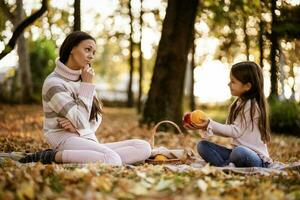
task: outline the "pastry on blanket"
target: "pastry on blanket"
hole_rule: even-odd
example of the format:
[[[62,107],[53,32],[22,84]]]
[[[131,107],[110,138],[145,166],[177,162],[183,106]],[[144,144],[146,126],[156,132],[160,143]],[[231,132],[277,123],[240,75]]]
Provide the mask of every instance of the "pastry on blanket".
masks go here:
[[[163,161],[168,160],[168,157],[165,156],[161,154],[157,154],[154,158],[155,161]]]
[[[151,156],[152,157],[156,157],[158,155],[162,155],[168,158],[168,159],[172,159],[176,158],[180,159],[183,158],[184,154],[184,150],[182,149],[169,149],[165,147],[160,147],[152,149]]]

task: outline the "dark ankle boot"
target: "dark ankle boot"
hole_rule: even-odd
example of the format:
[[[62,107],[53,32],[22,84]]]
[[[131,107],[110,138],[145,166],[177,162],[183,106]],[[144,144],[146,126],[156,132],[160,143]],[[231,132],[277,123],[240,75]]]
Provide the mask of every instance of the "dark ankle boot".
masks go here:
[[[55,162],[55,156],[57,152],[53,149],[48,149],[43,151],[37,152],[27,155],[19,160],[19,162],[24,163],[37,162],[39,161],[44,164],[52,164],[50,163]]]

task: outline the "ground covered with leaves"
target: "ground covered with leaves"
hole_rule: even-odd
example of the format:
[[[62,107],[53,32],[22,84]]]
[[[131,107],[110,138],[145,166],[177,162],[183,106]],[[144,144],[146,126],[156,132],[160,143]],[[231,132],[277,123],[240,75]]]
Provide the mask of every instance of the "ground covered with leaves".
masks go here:
[[[6,160],[0,163],[0,199],[130,199],[162,199],[166,200],[187,199],[191,200],[200,198],[207,199],[300,199],[300,176],[299,171],[289,171],[284,175],[273,174],[268,176],[256,175],[243,175],[221,171],[207,165],[200,169],[181,172],[174,172],[162,165],[153,166],[148,164],[133,166],[116,167],[98,164],[80,165],[43,165],[39,163],[26,165],[21,165],[12,161]],[[50,148],[42,136],[43,116],[41,105],[0,105],[0,152],[23,151],[30,152]],[[134,109],[114,108],[105,108],[103,123],[96,133],[100,142],[110,142],[134,138],[149,139],[151,131],[146,127],[139,127],[138,122],[139,118]],[[273,135],[272,141],[269,147],[271,157],[275,160],[287,163],[300,160],[300,138],[291,136]],[[179,148],[181,144],[181,140],[176,133],[166,132],[156,136],[156,146],[174,147]],[[186,135],[187,144],[192,147],[196,147],[196,142],[200,139],[197,134],[191,132]],[[230,140],[215,137],[211,139],[226,146],[230,144]]]

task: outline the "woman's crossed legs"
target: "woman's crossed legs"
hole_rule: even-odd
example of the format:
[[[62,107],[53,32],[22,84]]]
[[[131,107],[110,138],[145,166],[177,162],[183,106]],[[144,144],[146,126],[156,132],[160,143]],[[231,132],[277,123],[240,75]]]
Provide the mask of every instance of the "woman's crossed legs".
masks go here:
[[[151,152],[151,148],[149,143],[145,141],[137,139],[128,140],[111,143],[103,144],[87,139],[79,137],[74,136],[69,138],[62,144],[57,148],[58,152],[56,157],[56,161],[64,163],[79,163],[100,162],[114,165],[131,164],[137,162],[142,161],[146,159],[150,156]]]

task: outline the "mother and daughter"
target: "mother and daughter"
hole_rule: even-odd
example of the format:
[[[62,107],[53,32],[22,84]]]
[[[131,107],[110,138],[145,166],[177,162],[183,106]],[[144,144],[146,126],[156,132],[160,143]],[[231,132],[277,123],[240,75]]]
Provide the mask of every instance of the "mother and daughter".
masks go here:
[[[134,139],[110,143],[100,143],[94,135],[102,120],[102,104],[96,97],[95,86],[92,81],[95,74],[93,69],[90,65],[96,50],[96,43],[94,38],[85,32],[77,31],[68,35],[62,44],[59,53],[59,58],[56,62],[56,69],[48,76],[43,85],[42,94],[44,117],[44,135],[51,148],[46,150],[30,154],[20,159],[21,163],[35,162],[39,161],[45,164],[54,163],[79,163],[98,162],[116,165],[130,164],[146,160],[151,154],[150,144],[144,140]],[[271,161],[268,152],[266,143],[270,141],[270,136],[265,97],[263,90],[263,76],[260,67],[252,62],[241,62],[232,66],[229,85],[232,95],[238,97],[231,106],[227,125],[221,124],[209,119],[203,120],[201,124],[184,124],[185,128],[192,130],[200,129],[209,135],[215,134],[220,136],[233,138],[233,150],[204,140],[200,141],[197,146],[198,152],[203,159],[212,165],[223,166],[233,163],[236,167],[266,167]]]

